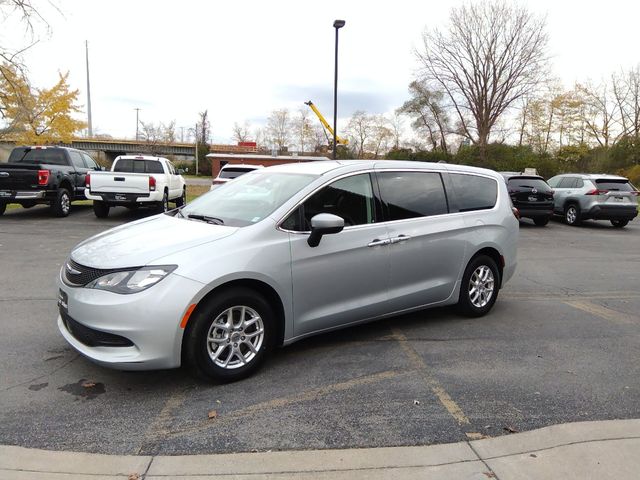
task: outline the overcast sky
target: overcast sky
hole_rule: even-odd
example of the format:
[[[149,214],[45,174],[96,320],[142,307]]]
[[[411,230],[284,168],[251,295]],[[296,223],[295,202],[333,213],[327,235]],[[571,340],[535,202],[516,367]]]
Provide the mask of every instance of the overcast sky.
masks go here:
[[[312,99],[328,119],[332,117],[334,34],[333,19],[346,19],[346,26],[340,30],[339,116],[344,122],[356,109],[374,113],[391,112],[407,99],[407,86],[419,68],[412,50],[420,46],[423,29],[445,26],[450,9],[462,2],[445,0],[435,1],[277,1],[171,1],[112,0],[106,1],[52,0],[61,12],[57,12],[43,1],[34,0],[51,26],[51,35],[40,35],[40,41],[24,55],[33,85],[47,88],[55,83],[58,71],[70,71],[70,84],[81,91],[80,102],[86,105],[85,40],[89,41],[92,108],[94,131],[120,138],[135,138],[135,108],[139,108],[142,122],[176,122],[177,127],[193,127],[199,112],[208,109],[215,143],[231,142],[233,123],[249,120],[254,127],[260,126],[272,110],[306,108],[302,102]],[[553,70],[566,86],[590,78],[596,81],[618,70],[640,64],[638,33],[640,0],[532,0],[521,3],[547,19]],[[0,42],[16,47],[29,42],[13,18],[1,25]]]

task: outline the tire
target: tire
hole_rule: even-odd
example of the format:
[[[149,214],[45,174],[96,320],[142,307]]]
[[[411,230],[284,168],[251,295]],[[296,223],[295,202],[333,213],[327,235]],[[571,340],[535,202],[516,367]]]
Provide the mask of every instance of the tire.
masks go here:
[[[565,208],[564,215],[566,224],[572,226],[576,226],[580,224],[580,211],[579,207],[575,204],[568,204]]]
[[[71,198],[69,192],[66,188],[61,188],[57,190],[55,201],[54,199],[51,205],[51,208],[55,216],[60,217],[65,217],[69,215],[71,206]]]
[[[540,226],[544,226],[548,224],[550,219],[547,217],[538,217],[533,219],[535,225]]]
[[[93,209],[94,213],[97,218],[104,218],[108,217],[109,213],[110,207],[108,204],[103,201],[94,200],[93,205]]]
[[[175,204],[178,208],[183,206],[186,205],[186,186],[183,190],[181,197],[179,197],[175,200]]]
[[[34,207],[37,204],[34,202],[25,202],[20,205],[24,208],[27,209]]]
[[[491,310],[497,298],[500,282],[500,273],[494,260],[488,256],[484,255],[479,255],[470,261],[465,270],[462,280],[459,297],[458,306],[459,311],[463,314],[470,317],[479,317],[484,315]]]
[[[619,220],[610,220],[611,224],[616,228],[623,228],[630,222],[627,220],[621,220],[617,219]]]
[[[6,203],[0,203],[0,215],[3,215],[5,213],[6,209]]]
[[[157,212],[159,213],[163,213],[169,211],[169,203],[168,194],[166,190],[165,189],[162,200],[159,203],[157,207]]]
[[[206,379],[225,383],[239,380],[252,374],[259,368],[274,346],[276,337],[275,320],[272,308],[264,298],[253,290],[245,288],[232,288],[215,294],[200,304],[191,319],[187,328],[184,345],[186,362],[197,375]],[[227,327],[229,311],[232,317],[232,327]],[[255,320],[257,315],[258,320],[248,326],[242,322]],[[217,341],[208,341],[211,336],[220,337]],[[245,364],[240,360],[241,355],[245,360]],[[249,348],[249,342],[254,349]]]

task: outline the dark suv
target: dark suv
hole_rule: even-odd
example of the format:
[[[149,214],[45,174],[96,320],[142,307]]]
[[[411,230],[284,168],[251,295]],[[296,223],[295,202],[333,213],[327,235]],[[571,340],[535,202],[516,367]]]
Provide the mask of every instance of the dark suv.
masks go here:
[[[532,219],[537,226],[545,226],[553,215],[554,192],[542,177],[533,175],[524,175],[516,173],[502,172],[502,174],[505,179],[510,197],[514,207],[518,209],[521,217]]]

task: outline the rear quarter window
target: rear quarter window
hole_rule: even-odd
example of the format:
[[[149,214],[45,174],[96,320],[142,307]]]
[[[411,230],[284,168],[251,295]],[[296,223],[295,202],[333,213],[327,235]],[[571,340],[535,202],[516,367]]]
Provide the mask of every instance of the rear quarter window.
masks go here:
[[[457,199],[458,207],[458,211],[463,212],[490,209],[495,206],[497,199],[497,181],[494,179],[473,174],[463,174],[451,173],[450,176]]]

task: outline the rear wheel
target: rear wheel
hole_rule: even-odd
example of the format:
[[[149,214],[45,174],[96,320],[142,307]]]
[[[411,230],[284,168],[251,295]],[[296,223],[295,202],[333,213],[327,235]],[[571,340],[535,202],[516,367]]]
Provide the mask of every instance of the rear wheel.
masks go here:
[[[108,217],[110,208],[110,206],[103,201],[100,201],[94,200],[93,204],[93,208],[95,216],[98,218],[104,218]]]
[[[176,208],[177,207],[181,207],[187,204],[186,195],[186,186],[183,190],[181,197],[177,198],[175,201]]]
[[[611,224],[616,228],[622,228],[626,226],[629,222],[628,220],[610,220]]]
[[[188,330],[185,334],[185,356],[187,362],[198,375],[220,382],[234,381],[247,377],[259,368],[275,343],[275,320],[272,308],[262,296],[252,290],[238,287],[226,290],[214,295],[201,305],[191,319]]]
[[[71,202],[70,195],[68,190],[64,188],[59,188],[56,194],[56,197],[51,204],[51,208],[54,214],[58,217],[64,217],[68,216],[70,212]]]
[[[540,226],[544,226],[548,224],[549,222],[549,218],[547,217],[538,217],[533,219],[535,225]]]
[[[579,225],[580,221],[580,210],[578,206],[574,204],[569,204],[565,209],[565,220],[568,225],[574,226]]]
[[[24,202],[20,205],[22,205],[22,207],[26,209],[34,207],[37,204],[34,202]]]
[[[6,210],[6,204],[0,202],[0,215],[4,214],[4,213]]]
[[[167,191],[165,190],[161,201],[158,205],[157,209],[158,213],[163,213],[169,211],[169,200]]]
[[[494,260],[488,256],[484,255],[479,255],[471,260],[467,266],[463,275],[458,304],[458,308],[464,315],[472,317],[478,317],[487,313],[493,306],[497,298],[500,281],[500,273]]]

